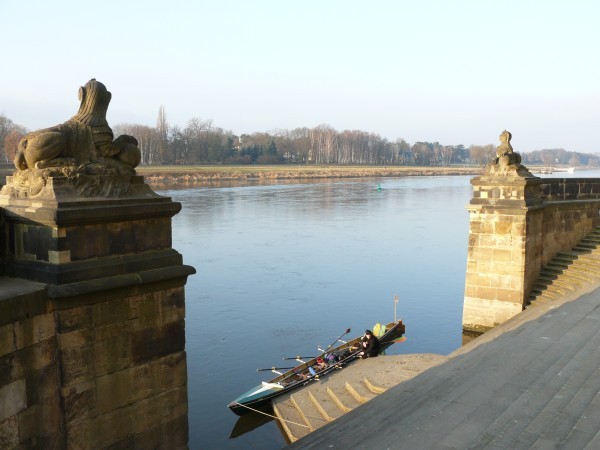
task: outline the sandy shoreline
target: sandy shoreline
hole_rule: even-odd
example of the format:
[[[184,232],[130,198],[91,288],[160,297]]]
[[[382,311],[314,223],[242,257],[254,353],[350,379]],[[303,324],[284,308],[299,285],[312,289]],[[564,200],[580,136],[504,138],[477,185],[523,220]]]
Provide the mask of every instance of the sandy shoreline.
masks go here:
[[[424,176],[469,175],[475,176],[481,174],[483,169],[476,167],[419,167],[397,166],[393,167],[375,166],[302,166],[280,165],[278,166],[152,166],[138,167],[136,171],[138,175],[142,175],[147,183],[155,188],[166,187],[190,187],[215,182],[243,182],[252,180],[267,181],[336,178],[385,177]]]

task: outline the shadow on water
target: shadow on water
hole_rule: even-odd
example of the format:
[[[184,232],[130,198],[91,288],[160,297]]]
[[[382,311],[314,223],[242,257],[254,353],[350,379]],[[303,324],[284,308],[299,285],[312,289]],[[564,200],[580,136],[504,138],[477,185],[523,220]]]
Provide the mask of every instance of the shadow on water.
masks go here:
[[[254,430],[270,422],[274,421],[272,405],[267,405],[258,409],[260,412],[250,412],[238,418],[229,436],[229,439],[234,439]]]

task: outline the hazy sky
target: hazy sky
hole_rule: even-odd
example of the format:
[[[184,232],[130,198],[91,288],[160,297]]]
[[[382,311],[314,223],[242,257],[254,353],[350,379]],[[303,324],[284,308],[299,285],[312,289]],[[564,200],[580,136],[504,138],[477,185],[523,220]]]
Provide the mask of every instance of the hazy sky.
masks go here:
[[[464,145],[498,143],[498,136],[505,128],[513,133],[512,147],[519,152],[558,147],[580,152],[600,152],[599,126],[600,115],[600,0],[503,0],[403,0],[341,1],[241,0],[97,1],[0,0],[0,37],[3,44],[0,71],[0,112],[16,123],[34,129],[55,125],[69,119],[78,109],[77,91],[91,77],[103,82],[114,95],[107,115],[110,125],[126,122],[155,126],[159,106],[164,104],[169,124],[184,127],[191,118],[213,119],[213,124],[238,134],[328,124],[338,130],[355,129],[377,133],[390,140],[425,141]]]

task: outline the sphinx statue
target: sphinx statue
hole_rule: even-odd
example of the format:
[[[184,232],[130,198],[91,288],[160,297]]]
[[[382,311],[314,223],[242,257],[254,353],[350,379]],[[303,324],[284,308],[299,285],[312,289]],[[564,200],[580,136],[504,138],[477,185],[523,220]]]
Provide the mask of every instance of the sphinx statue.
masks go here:
[[[500,144],[496,149],[496,158],[486,165],[485,170],[485,175],[492,175],[517,176],[524,177],[533,176],[525,166],[521,164],[521,155],[515,152],[510,142],[512,135],[509,131],[505,130],[499,135]]]
[[[133,136],[122,135],[114,139],[113,133],[106,120],[106,114],[112,95],[103,84],[95,79],[91,79],[84,86],[79,88],[79,110],[71,119],[59,125],[29,133],[22,138],[18,145],[18,151],[14,160],[16,171],[13,177],[12,195],[20,197],[32,197],[40,193],[49,177],[66,177],[78,195],[86,197],[97,196],[119,196],[127,193],[129,180],[135,173],[135,167],[140,163],[141,155],[137,140]]]

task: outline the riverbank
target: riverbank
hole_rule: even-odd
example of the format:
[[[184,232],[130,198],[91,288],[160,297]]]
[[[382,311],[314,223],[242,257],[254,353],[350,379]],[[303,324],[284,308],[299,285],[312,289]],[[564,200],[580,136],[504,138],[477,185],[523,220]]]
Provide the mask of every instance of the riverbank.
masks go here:
[[[445,167],[385,166],[309,166],[276,165],[272,166],[145,166],[136,168],[136,172],[144,177],[145,181],[154,188],[190,187],[215,182],[245,182],[253,180],[265,181],[319,179],[330,178],[390,177],[419,176],[480,175],[483,169],[479,167],[461,167],[457,166]]]
[[[591,291],[577,292],[570,297],[526,310],[482,336],[482,341],[476,340],[448,356],[449,360],[433,367],[398,385],[305,437],[290,447],[294,449],[349,448],[390,448],[403,449],[426,448],[598,448],[600,437],[599,398],[597,394],[600,387],[597,358],[593,357],[600,342],[597,326],[600,292],[597,288]]]

